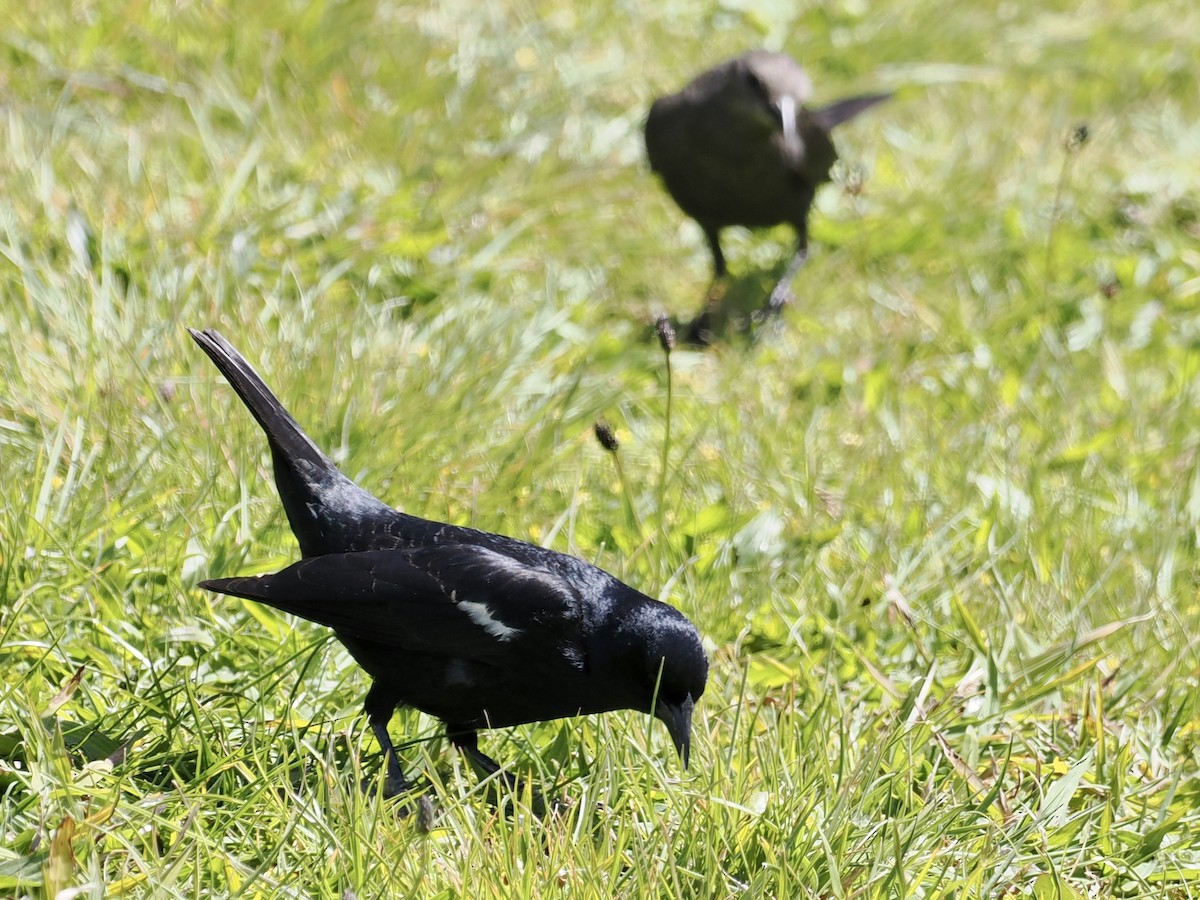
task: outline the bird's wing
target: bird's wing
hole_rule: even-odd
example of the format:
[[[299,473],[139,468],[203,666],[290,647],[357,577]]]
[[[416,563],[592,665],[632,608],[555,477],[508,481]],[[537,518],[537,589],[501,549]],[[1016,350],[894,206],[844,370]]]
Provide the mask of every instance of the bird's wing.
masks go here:
[[[458,658],[490,661],[514,651],[524,637],[537,637],[583,669],[582,600],[579,591],[566,579],[543,568],[526,564],[493,549],[463,544],[443,544],[437,546],[324,555],[304,559],[275,574],[204,581],[202,588],[258,601],[335,629],[340,634],[404,650],[449,654]]]
[[[812,110],[811,114],[818,124],[827,131],[855,117],[864,111],[893,97],[890,92],[862,95],[846,98]]]

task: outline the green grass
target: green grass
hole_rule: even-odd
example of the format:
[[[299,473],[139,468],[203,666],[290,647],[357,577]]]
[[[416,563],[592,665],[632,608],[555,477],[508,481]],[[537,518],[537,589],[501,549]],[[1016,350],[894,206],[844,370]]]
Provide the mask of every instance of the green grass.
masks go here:
[[[51,2],[0,8],[0,895],[355,896],[1193,897],[1200,895],[1200,431],[1200,105],[1195,78],[1200,16],[1191,2],[944,5],[920,0],[796,10],[791,4],[478,4]],[[379,777],[380,753],[358,710],[368,681],[323,629],[195,589],[201,577],[273,570],[296,558],[258,429],[184,330],[216,326],[248,354],[299,419],[354,479],[407,511],[514,535],[586,557],[687,612],[707,638],[714,666],[697,718],[691,770],[682,773],[662,727],[630,712],[486,733],[484,748],[566,804],[557,818],[499,810],[424,715],[400,711],[392,722],[407,768],[431,780],[439,816],[430,834],[358,784]],[[674,351],[666,470],[667,367],[650,325],[661,311],[685,319],[699,306],[709,268],[702,241],[645,169],[639,127],[649,100],[714,61],[758,44],[786,48],[810,67],[820,100],[883,85],[899,95],[840,134],[850,180],[867,173],[862,193],[826,187],[813,214],[813,253],[780,330],[753,341],[732,333],[707,352]],[[727,241],[737,295],[764,297],[791,237],[786,231]],[[590,431],[600,417],[618,431],[620,472]]]

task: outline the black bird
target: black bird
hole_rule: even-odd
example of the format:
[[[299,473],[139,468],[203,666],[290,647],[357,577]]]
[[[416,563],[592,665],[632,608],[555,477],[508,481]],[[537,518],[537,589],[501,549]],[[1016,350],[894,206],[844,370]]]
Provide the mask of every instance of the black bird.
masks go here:
[[[727,226],[765,227],[790,223],[797,233],[797,250],[784,275],[769,297],[766,312],[776,312],[785,302],[788,286],[808,254],[807,218],[818,187],[827,181],[837,155],[830,133],[834,127],[891,96],[886,93],[855,96],[818,108],[806,107],[812,85],[805,71],[788,55],[760,50],[750,52],[703,72],[679,92],[659,98],[652,104],[644,129],[649,162],[681,209],[702,227],[714,259],[714,285],[727,274],[726,262],[720,244],[720,231]],[[715,295],[712,289],[691,329],[691,338],[702,340]]]
[[[697,629],[676,609],[644,595],[600,569],[574,557],[500,535],[414,517],[391,508],[346,478],[306,435],[239,352],[214,330],[188,331],[225,376],[268,436],[279,494],[304,558],[276,574],[203,581],[208,590],[255,600],[330,627],[373,681],[364,703],[368,721],[385,753],[387,796],[410,790],[386,727],[396,706],[412,706],[444,721],[449,739],[486,775],[500,771],[498,765],[478,748],[477,730],[621,709],[652,713],[664,722],[686,768],[693,706],[705,689],[708,664]]]

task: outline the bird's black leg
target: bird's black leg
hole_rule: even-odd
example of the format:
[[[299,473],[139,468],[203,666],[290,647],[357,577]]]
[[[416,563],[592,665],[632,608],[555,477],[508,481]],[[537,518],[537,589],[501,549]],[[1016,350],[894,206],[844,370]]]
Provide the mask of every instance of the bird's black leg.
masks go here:
[[[712,315],[725,295],[727,270],[726,262],[720,244],[719,229],[706,229],[705,233],[713,258],[713,280],[706,292],[701,310],[688,326],[685,337],[688,343],[703,346],[710,344],[712,340]]]
[[[499,774],[510,786],[515,786],[517,781],[504,773],[498,763],[481,751],[478,746],[477,732],[472,730],[448,730],[447,735],[450,741],[468,760],[482,776],[487,777]]]
[[[383,797],[388,798],[403,794],[411,790],[413,786],[404,775],[399,763],[397,754],[387,729],[394,707],[390,697],[385,696],[378,683],[374,683],[368,694],[364,706],[370,726],[384,752],[385,762],[385,778],[383,788]]]
[[[408,792],[412,788],[412,784],[408,781],[399,765],[396,752],[387,729],[387,721],[380,719],[368,719],[376,738],[384,750],[386,771],[383,789],[384,797],[388,798]]]
[[[448,728],[447,735],[452,744],[462,753],[482,777],[496,776],[512,794],[520,795],[521,791],[521,779],[503,771],[497,763],[478,748],[477,731]],[[535,815],[540,816],[544,815],[545,805],[539,790],[534,786],[531,791],[532,809]]]
[[[720,240],[719,229],[705,229],[705,234],[713,257],[714,273],[714,282],[724,278],[727,273],[727,268],[725,259],[720,244]]]

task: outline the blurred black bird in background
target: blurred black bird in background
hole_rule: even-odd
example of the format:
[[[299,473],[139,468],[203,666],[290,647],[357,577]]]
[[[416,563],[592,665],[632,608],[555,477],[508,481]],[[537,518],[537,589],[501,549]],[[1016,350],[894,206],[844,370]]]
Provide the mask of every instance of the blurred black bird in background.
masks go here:
[[[665,724],[685,767],[688,763],[693,706],[705,689],[708,664],[697,629],[677,610],[638,592],[600,569],[574,557],[500,535],[409,516],[391,508],[346,478],[306,435],[239,352],[215,330],[188,331],[221,371],[267,434],[280,498],[305,558],[274,575],[204,580],[202,588],[254,600],[330,627],[373,681],[364,704],[369,723],[386,755],[386,796],[410,790],[386,727],[396,706],[411,706],[443,720],[450,741],[484,774],[496,774],[500,767],[478,748],[477,730],[622,709],[652,713]]]
[[[833,128],[891,96],[885,93],[855,96],[818,108],[806,107],[812,85],[805,71],[786,54],[757,50],[703,72],[679,92],[658,98],[652,105],[644,129],[649,162],[681,209],[702,227],[714,259],[714,286],[688,334],[691,340],[704,343],[717,284],[728,272],[720,243],[720,231],[727,226],[766,227],[787,223],[797,231],[797,249],[784,275],[770,294],[765,312],[775,313],[784,305],[790,283],[807,256],[807,218],[818,187],[827,181],[837,155],[830,133]]]

